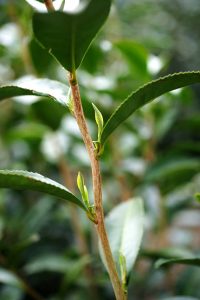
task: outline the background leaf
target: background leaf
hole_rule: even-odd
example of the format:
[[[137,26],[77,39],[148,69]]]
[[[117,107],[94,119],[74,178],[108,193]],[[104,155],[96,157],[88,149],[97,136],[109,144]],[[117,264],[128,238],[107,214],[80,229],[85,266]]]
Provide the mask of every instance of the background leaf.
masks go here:
[[[195,199],[199,202],[200,202],[200,193],[196,193],[195,195]]]
[[[62,185],[54,181],[39,174],[25,171],[21,171],[15,170],[11,171],[7,170],[0,170],[0,187],[3,188],[27,189],[42,192],[53,195],[55,196],[74,203],[78,205],[82,208],[85,209],[85,208],[81,201],[66,188]]]
[[[84,266],[88,264],[90,260],[88,256],[84,256],[79,259],[75,260],[71,260],[66,257],[57,254],[53,254],[48,256],[46,255],[40,256],[32,260],[29,264],[24,267],[24,270],[29,274],[33,274],[43,272],[48,272],[69,273],[73,273],[73,271],[79,267],[80,271]]]
[[[7,270],[3,268],[0,268],[0,282],[5,284],[13,286],[18,288],[23,289],[23,284],[19,278],[13,273],[12,272]]]
[[[146,257],[148,257],[154,259],[161,259],[159,258],[166,259],[183,258],[189,258],[194,255],[193,254],[192,252],[186,249],[182,248],[176,248],[173,247],[169,248],[164,248],[157,250],[151,250],[145,249],[142,251],[142,255]]]
[[[124,40],[113,43],[115,47],[120,50],[120,51],[127,61],[130,69],[133,74],[136,74],[142,77],[142,80],[147,79],[151,80],[150,79],[150,77],[148,73],[147,66],[148,53],[144,47],[138,43],[134,41],[130,40]]]
[[[122,102],[120,106],[116,109],[107,122],[104,127],[101,138],[101,143],[104,144],[106,140],[113,131],[132,114],[138,109],[141,108],[148,103],[163,94],[176,89],[200,82],[200,72],[187,72],[183,73],[179,73],[167,76],[151,82],[138,89],[138,90],[132,93],[126,100]]]
[[[102,1],[91,0],[87,6],[82,10],[78,10],[73,13],[66,13],[57,11],[48,14],[36,13],[33,17],[33,29],[35,36],[40,43],[58,60],[61,65],[69,71],[73,71],[78,68],[85,55],[89,46],[108,16],[111,4],[111,0],[100,0]]]
[[[126,265],[127,273],[130,273],[138,253],[140,246],[142,238],[144,222],[144,217],[143,204],[141,198],[135,198],[120,204],[113,209],[105,219],[106,227],[111,248],[118,271],[118,273],[120,269],[119,264],[119,259],[120,253],[125,257],[126,261]],[[102,250],[100,245],[100,254],[105,266],[106,265]]]
[[[157,268],[162,267],[166,265],[175,264],[181,264],[188,265],[199,266],[200,268],[200,257],[197,256],[195,257],[196,256],[189,258],[182,258],[166,259],[160,259],[155,263],[155,267]]]
[[[163,298],[160,300],[199,300],[196,298],[184,296],[178,296],[176,297],[171,297]]]
[[[9,98],[21,96],[35,96],[46,97],[54,100],[66,106],[68,102],[69,87],[68,86],[61,83],[60,82],[47,79],[38,79],[31,77],[33,76],[28,76],[16,81],[11,85],[3,86],[0,87],[0,100],[3,100]]]
[[[190,158],[192,157],[184,158],[176,158],[176,160],[174,156],[173,160],[171,159],[167,159],[159,161],[152,166],[148,169],[145,177],[145,181],[148,182],[157,182],[165,193],[170,190],[174,188],[176,188],[182,184],[189,181],[194,175],[199,173],[200,171],[200,160],[197,158]]]

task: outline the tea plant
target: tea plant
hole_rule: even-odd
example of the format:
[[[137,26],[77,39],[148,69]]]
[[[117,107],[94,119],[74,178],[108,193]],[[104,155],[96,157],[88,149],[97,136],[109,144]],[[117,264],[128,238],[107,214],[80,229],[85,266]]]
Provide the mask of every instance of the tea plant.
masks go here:
[[[91,0],[75,11],[71,13],[63,11],[64,1],[62,6],[55,11],[54,4],[51,0],[46,0],[45,3],[48,13],[33,13],[32,25],[34,37],[41,46],[56,59],[59,64],[67,71],[68,85],[48,79],[36,79],[26,82],[14,82],[13,85],[0,86],[0,100],[20,96],[41,96],[57,102],[61,105],[70,110],[71,115],[75,118],[81,133],[84,144],[90,159],[94,202],[90,199],[88,191],[83,175],[79,172],[77,176],[77,184],[81,197],[75,195],[66,187],[54,181],[39,174],[26,171],[14,170],[0,170],[0,188],[29,189],[49,194],[78,206],[94,224],[99,240],[99,252],[109,275],[116,299],[121,300],[128,298],[128,280],[139,250],[143,234],[144,218],[143,202],[141,198],[134,198],[116,206],[105,219],[102,198],[102,184],[100,164],[101,157],[104,153],[104,148],[108,139],[118,127],[139,109],[165,93],[200,82],[200,71],[176,73],[152,81],[132,92],[114,111],[104,125],[104,117],[98,108],[93,104],[95,121],[97,126],[97,138],[93,142],[84,114],[78,80],[77,71],[95,37],[109,16],[112,0]],[[174,258],[166,255],[165,259],[158,260],[157,266],[178,262],[189,264],[199,265],[200,258],[192,256]]]

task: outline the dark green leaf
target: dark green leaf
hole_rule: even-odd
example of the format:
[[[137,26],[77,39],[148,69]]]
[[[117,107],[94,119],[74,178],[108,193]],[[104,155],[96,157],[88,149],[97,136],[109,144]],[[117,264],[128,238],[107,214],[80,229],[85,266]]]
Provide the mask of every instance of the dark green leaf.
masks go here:
[[[106,140],[113,131],[132,114],[138,109],[141,108],[148,103],[158,97],[170,91],[200,82],[200,72],[186,72],[182,73],[179,73],[167,76],[151,82],[145,85],[134,92],[116,109],[107,122],[104,127],[101,138],[101,144],[104,144]]]
[[[29,49],[31,57],[32,62],[34,67],[38,74],[45,75],[47,76],[47,71],[49,71],[51,69],[54,62],[54,61],[51,55],[47,53],[45,49],[40,46],[35,40],[36,39],[32,39],[29,44]],[[39,61],[40,63],[37,62]]]
[[[30,275],[37,273],[44,272],[53,272],[64,273],[68,273],[72,272],[79,266],[80,270],[86,266],[89,262],[90,260],[88,256],[82,256],[80,259],[72,260],[66,257],[56,254],[50,254],[46,255],[42,255],[34,259],[30,262],[24,267],[25,271]]]
[[[46,193],[63,199],[74,203],[78,205],[85,210],[87,210],[86,209],[80,200],[67,189],[67,188],[60,184],[54,181],[39,174],[25,171],[11,170],[0,170],[0,187],[3,188],[27,189]]]
[[[172,247],[170,248],[163,248],[159,250],[148,250],[146,249],[142,250],[142,251],[141,255],[152,259],[161,259],[159,258],[166,259],[183,258],[188,258],[192,256],[193,254],[192,252],[188,250],[183,248]]]
[[[69,111],[67,111],[65,106],[58,104],[58,102],[52,101],[48,101],[48,99],[42,98],[40,100],[35,102],[31,104],[31,112],[33,112],[34,118],[36,118],[38,122],[42,123],[46,125],[54,130],[56,130],[59,128],[63,118]],[[53,118],[52,115],[52,111],[53,113]]]
[[[192,174],[198,173],[200,170],[200,159],[194,158],[181,158],[181,159],[174,160],[176,159],[171,160],[167,160],[163,162],[156,164],[148,171],[145,179],[148,181],[158,181],[165,180],[166,182],[166,179],[173,178],[174,181],[175,179],[175,175],[183,173],[183,172],[188,173],[193,170]]]
[[[166,159],[159,161],[153,164],[147,171],[146,175],[144,179],[147,182],[157,182],[164,193],[165,193],[177,188],[179,186],[186,183],[191,180],[194,175],[199,173],[200,171],[200,159],[188,157],[189,158],[178,158],[178,156],[175,160],[175,158],[171,159]]]
[[[14,127],[10,128],[12,129],[8,131],[8,136],[11,140],[14,139],[33,140],[42,139],[45,133],[49,132],[49,128],[46,126],[42,124],[34,122],[26,122],[28,123],[23,123]]]
[[[91,0],[87,6],[83,10],[78,9],[76,12],[70,13],[62,12],[58,11],[49,13],[36,13],[33,17],[33,30],[36,38],[59,62],[63,67],[72,72],[79,67],[92,41],[108,16],[111,4],[111,0],[100,0],[102,1]]]
[[[132,269],[133,265],[135,261],[140,247],[142,239],[144,222],[144,217],[143,202],[139,197],[134,199],[130,200],[116,206],[105,219],[106,227],[111,248],[112,252],[119,273],[120,275],[120,256],[123,255],[126,261],[126,270],[128,275]],[[100,252],[102,260],[106,267],[106,264],[102,249],[100,244]]]
[[[147,65],[148,53],[144,47],[134,41],[128,40],[123,40],[115,43],[113,45],[119,49],[124,57],[126,58],[131,70],[133,74],[138,76],[138,73],[143,79],[148,78],[150,81],[150,77],[147,70]]]
[[[191,265],[200,267],[200,257],[192,257],[190,258],[182,258],[166,259],[160,259],[156,262],[155,267],[158,268],[164,266],[164,265],[177,264]]]
[[[68,104],[69,88],[63,84],[59,82],[47,79],[37,79],[30,77],[31,78],[27,77],[29,78],[22,79],[13,83],[13,85],[3,86],[0,87],[0,100],[3,100],[9,98],[21,96],[35,96],[46,97],[54,100],[66,106]]]

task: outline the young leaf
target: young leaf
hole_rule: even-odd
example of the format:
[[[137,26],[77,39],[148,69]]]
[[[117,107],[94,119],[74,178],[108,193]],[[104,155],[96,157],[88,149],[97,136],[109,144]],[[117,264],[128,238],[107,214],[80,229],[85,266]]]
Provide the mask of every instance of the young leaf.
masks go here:
[[[88,191],[86,186],[84,184],[84,191],[85,203],[87,203],[89,205],[90,204],[89,199]]]
[[[161,78],[157,80],[151,82],[145,85],[134,92],[126,99],[122,102],[120,106],[116,109],[107,122],[104,127],[102,132],[101,139],[101,144],[103,145],[111,133],[132,114],[138,109],[141,108],[148,103],[153,100],[167,92],[180,88],[193,84],[200,82],[200,72],[198,71],[196,72],[188,72],[178,73]]]
[[[92,103],[93,107],[95,111],[95,120],[97,124],[98,128],[98,142],[100,139],[103,128],[104,122],[103,117],[101,113],[97,107]]]
[[[127,293],[127,276],[126,263],[126,259],[122,253],[119,253],[119,264],[120,266],[121,280],[124,292]]]
[[[111,0],[104,0],[98,1],[94,0],[90,0],[89,4],[81,10],[79,8],[73,13],[57,11],[49,13],[36,13],[33,17],[33,30],[36,38],[58,61],[64,68],[71,72],[77,69],[81,63],[92,41],[107,18],[110,10]]]
[[[141,243],[142,239],[144,222],[144,216],[143,203],[140,198],[135,198],[118,205],[115,207],[105,219],[106,227],[111,248],[112,253],[116,264],[119,275],[120,275],[120,256],[124,256],[126,263],[126,267],[127,277],[130,272],[136,259]],[[99,244],[100,255],[105,266],[107,268],[101,245]]]
[[[84,182],[84,178],[82,174],[79,171],[77,178],[77,185],[81,194],[82,198],[82,199],[87,210],[87,215],[90,220],[96,224],[97,224],[97,219],[96,215],[95,206],[90,204],[90,202],[87,188]]]
[[[82,203],[77,197],[70,192],[67,188],[60,184],[56,182],[37,173],[27,172],[29,171],[9,170],[0,170],[0,186],[1,188],[5,188],[24,189],[22,190],[28,189],[36,191],[43,192],[74,203],[81,207],[82,209],[86,210],[85,206]]]
[[[0,101],[9,98],[21,96],[35,96],[46,97],[58,102],[62,104],[63,105],[67,106],[68,104],[70,94],[70,90],[68,86],[56,81],[51,80],[47,79],[38,79],[30,77],[28,77],[14,82],[13,83],[12,85],[2,86],[0,88]]]
[[[77,178],[77,185],[80,192],[83,200],[87,208],[88,206],[88,209],[90,205],[89,200],[87,188],[85,185],[84,180],[83,174],[82,176],[81,172],[79,172]]]
[[[198,257],[192,256],[194,257],[186,258],[182,258],[166,259],[160,259],[155,263],[155,267],[157,268],[167,265],[174,264],[178,264],[191,265],[200,267],[200,257]]]

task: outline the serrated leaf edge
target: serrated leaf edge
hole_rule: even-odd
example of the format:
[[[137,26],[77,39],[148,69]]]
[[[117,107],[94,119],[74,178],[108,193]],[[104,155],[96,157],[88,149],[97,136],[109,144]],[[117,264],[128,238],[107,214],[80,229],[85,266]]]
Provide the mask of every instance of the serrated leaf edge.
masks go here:
[[[171,78],[178,76],[184,75],[189,74],[187,75],[194,74],[199,74],[200,76],[200,71],[193,71],[189,72],[185,71],[187,72],[179,72],[167,75],[167,76],[160,77],[159,79],[156,79],[149,82],[140,87],[133,92],[129,94],[126,98],[115,110],[111,115],[105,124],[103,128],[101,136],[103,135],[104,130],[107,126],[107,125],[112,118],[115,113],[128,101],[130,97],[134,96],[136,94],[141,90],[142,90],[147,87],[155,83],[157,83],[161,82],[166,79]],[[151,98],[153,99],[149,100],[147,104],[154,100],[156,98]],[[103,144],[104,144],[107,138],[107,136],[105,140],[104,138]],[[173,88],[172,90],[174,90]]]

